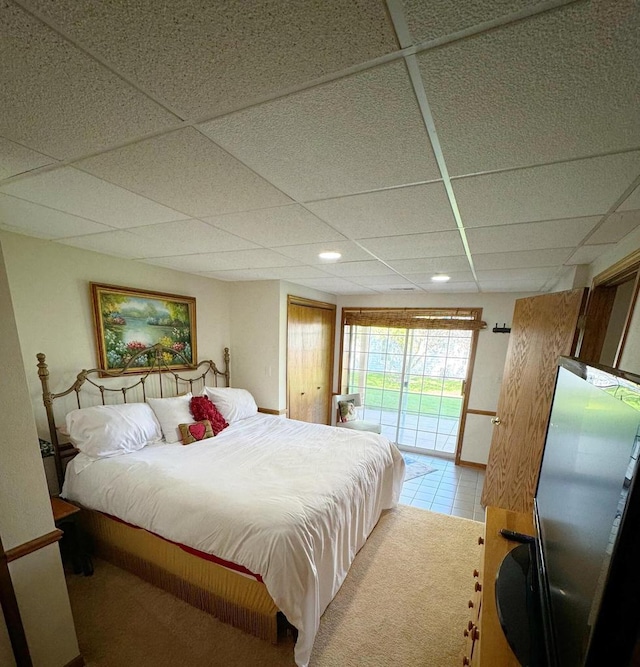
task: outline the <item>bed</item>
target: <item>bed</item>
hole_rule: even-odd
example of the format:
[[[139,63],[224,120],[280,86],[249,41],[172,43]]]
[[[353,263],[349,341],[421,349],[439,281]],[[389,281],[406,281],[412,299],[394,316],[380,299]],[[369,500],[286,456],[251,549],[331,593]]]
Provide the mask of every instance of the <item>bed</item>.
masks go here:
[[[232,624],[275,642],[280,618],[296,629],[295,660],[300,667],[307,666],[322,614],[339,589],[354,558],[377,523],[382,511],[397,504],[404,476],[404,461],[396,446],[375,433],[357,433],[261,413],[245,405],[216,436],[184,445],[157,439],[134,451],[97,458],[81,451],[67,463],[61,496],[85,508],[86,526],[102,556]],[[228,349],[222,372],[211,360],[189,368],[190,374],[173,370],[165,363],[170,357],[166,348],[155,346],[144,352],[155,362],[139,376],[123,377],[121,372],[82,371],[68,390],[52,394],[44,355],[39,355],[39,372],[51,435],[62,472],[65,453],[77,454],[58,437],[60,419],[53,411],[54,401],[73,395],[77,401],[69,415],[88,414],[79,397],[86,384],[107,406],[115,395],[136,405],[143,402],[158,405],[148,391],[153,384],[162,399],[179,399],[219,384],[229,385]],[[211,391],[223,401],[236,389]],[[140,395],[131,402],[130,391]],[[169,431],[162,418],[163,434]]]

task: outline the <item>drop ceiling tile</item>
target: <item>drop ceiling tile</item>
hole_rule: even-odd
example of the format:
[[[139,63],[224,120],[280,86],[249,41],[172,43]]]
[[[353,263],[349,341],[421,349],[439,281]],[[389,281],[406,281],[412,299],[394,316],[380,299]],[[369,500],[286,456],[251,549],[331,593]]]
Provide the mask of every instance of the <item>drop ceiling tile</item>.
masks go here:
[[[188,267],[188,272],[199,273],[219,271],[294,266],[300,263],[293,259],[285,257],[268,249],[257,248],[253,249],[223,252],[199,253],[172,257],[148,259],[144,262],[185,271]]]
[[[394,271],[381,262],[373,259],[368,261],[344,262],[325,264],[322,267],[326,273],[341,277],[361,277],[370,276],[387,277],[395,275]]]
[[[594,245],[608,243],[616,243],[621,240],[625,236],[640,226],[640,210],[631,210],[629,211],[621,211],[615,212],[606,218],[602,225],[597,228],[593,235],[588,238],[586,242],[587,245]]]
[[[465,251],[458,231],[446,231],[444,232],[434,232],[426,234],[418,234],[370,239],[363,240],[362,245],[376,256],[384,260],[405,259],[432,257],[457,256]]]
[[[24,147],[16,143],[0,137],[0,180],[40,167],[54,163],[55,159]]]
[[[453,3],[449,0],[431,0],[427,3],[422,0],[402,0],[402,4],[409,29],[415,43],[434,39],[469,28],[481,23],[499,18],[535,4],[530,0],[474,0],[463,2]]]
[[[0,192],[102,223],[121,228],[185,219],[187,216],[136,194],[71,167],[64,167],[20,179],[0,187]]]
[[[415,281],[409,280],[397,274],[392,274],[387,275],[369,276],[364,276],[352,277],[352,280],[358,284],[376,289],[383,289],[392,286],[405,286],[409,287],[415,285]]]
[[[185,220],[135,228],[130,231],[139,238],[139,249],[138,258],[166,257],[194,253],[221,252],[233,250],[240,250],[259,247],[252,243],[222,230],[215,229],[206,223],[199,220]]]
[[[485,280],[479,282],[480,290],[483,292],[539,292],[543,291],[544,281],[540,280],[508,281],[498,280]]]
[[[469,268],[469,262],[465,254],[460,256],[438,257],[427,257],[411,259],[405,259],[389,260],[388,263],[392,268],[403,274],[422,273],[429,273],[429,274],[453,271],[463,271]]]
[[[493,253],[563,248],[579,245],[596,224],[598,218],[578,218],[580,219],[557,220],[490,227],[471,228],[466,231],[468,241],[473,257],[478,253]]]
[[[589,245],[580,247],[576,251],[565,263],[567,265],[574,265],[589,264],[592,262],[605,252],[615,247],[615,244],[604,244],[600,245]]]
[[[222,216],[208,217],[202,219],[217,227],[251,240],[266,247],[293,245],[317,242],[344,241],[345,237],[298,204],[295,205],[235,213]]]
[[[206,276],[228,281],[265,280],[283,280],[295,282],[300,279],[319,278],[327,279],[328,275],[313,267],[305,266],[296,266],[294,267],[279,267],[256,269],[235,270],[215,271],[202,274]]]
[[[109,227],[99,223],[35,204],[19,199],[0,194],[0,224],[4,229],[47,239],[57,239],[65,237],[79,236],[113,230]]]
[[[640,210],[640,186],[635,188],[635,189],[627,199],[618,207],[617,211],[636,210]]]
[[[140,243],[138,238],[128,231],[122,230],[116,230],[104,233],[94,234],[87,236],[82,236],[59,240],[58,242],[67,245],[104,254],[130,259],[136,258],[140,256]]]
[[[637,108],[640,61],[638,57],[637,36],[640,26],[640,8],[633,0],[614,2],[590,2],[570,3],[560,8],[420,54],[418,58],[438,134],[451,176],[562,160],[637,147],[640,134],[640,117]]]
[[[331,293],[338,294],[373,294],[375,291],[370,289],[349,281],[338,278],[330,278],[328,279],[307,279],[295,280],[296,284]]]
[[[432,277],[438,273],[444,273],[450,277],[450,279],[446,284],[450,284],[460,282],[474,282],[474,278],[472,273],[470,270],[453,272],[449,271],[445,272],[410,273],[403,274],[408,279],[417,284],[424,285],[433,285],[443,284],[431,280]]]
[[[509,269],[536,267],[559,266],[570,256],[574,249],[572,246],[565,248],[550,248],[542,250],[535,250],[508,252],[491,253],[474,253],[473,259],[476,270]]]
[[[197,217],[289,203],[290,199],[193,128],[186,128],[99,155],[77,163],[78,167],[95,175],[192,216]]]
[[[520,281],[539,281],[543,282],[554,276],[557,272],[561,265],[546,267],[485,270],[476,271],[480,283],[487,281],[503,280],[507,282]]]
[[[435,283],[429,282],[427,283],[418,284],[422,289],[428,292],[439,292],[462,293],[475,293],[479,292],[478,285],[474,282]]]
[[[88,153],[139,135],[163,129],[176,122],[177,118],[13,3],[3,2],[0,6],[0,55],[3,65],[0,69],[0,135],[38,151],[61,159]]]
[[[332,197],[399,185],[439,179],[440,175],[403,61],[396,61],[205,123],[201,129],[227,150],[285,192],[299,201]]]
[[[265,95],[371,59],[397,49],[394,33],[382,2],[344,2],[340,0],[324,0],[320,2],[282,2],[262,1],[204,2],[196,0],[174,0],[163,3],[161,12],[150,2],[95,3],[90,0],[32,0],[32,4],[77,39],[128,75],[190,117],[208,116],[232,109]]]
[[[436,231],[455,230],[456,224],[443,183],[433,183],[319,201],[307,204],[308,208],[350,238],[355,239]]]
[[[640,151],[564,163],[490,174],[454,180],[453,187],[465,227],[476,227],[510,223],[593,216],[606,213],[640,172]]]
[[[335,251],[341,253],[342,256],[340,262],[352,262],[372,259],[371,255],[362,249],[356,244],[349,241],[333,241],[321,243],[305,244],[292,246],[277,247],[273,249],[284,255],[296,259],[305,264],[316,265],[330,266],[336,263],[320,259],[317,254],[326,251]]]

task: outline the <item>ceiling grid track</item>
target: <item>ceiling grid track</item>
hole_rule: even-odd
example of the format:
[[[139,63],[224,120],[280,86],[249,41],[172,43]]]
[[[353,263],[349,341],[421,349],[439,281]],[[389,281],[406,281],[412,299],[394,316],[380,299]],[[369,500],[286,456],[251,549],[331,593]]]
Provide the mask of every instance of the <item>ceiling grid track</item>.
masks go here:
[[[415,55],[406,55],[405,61],[411,82],[417,101],[432,147],[456,224],[473,277],[480,292],[481,290],[463,223],[440,142],[437,133],[433,117],[424,86],[418,63]],[[402,47],[407,46],[411,36],[401,4],[401,0],[387,0],[390,15],[399,40]]]

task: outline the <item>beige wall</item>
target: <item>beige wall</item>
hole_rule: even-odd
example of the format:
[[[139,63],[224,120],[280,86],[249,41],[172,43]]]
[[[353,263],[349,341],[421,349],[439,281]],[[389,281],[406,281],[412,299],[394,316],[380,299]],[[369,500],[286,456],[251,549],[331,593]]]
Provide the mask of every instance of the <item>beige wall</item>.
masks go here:
[[[229,283],[82,250],[55,243],[0,231],[0,241],[4,249],[8,277],[30,394],[34,407],[38,430],[42,437],[47,437],[47,429],[36,365],[36,353],[46,353],[50,371],[51,391],[67,389],[80,369],[97,367],[97,362],[89,283],[98,282],[196,297],[197,351],[199,359],[211,358],[222,365],[223,348],[231,345]]]
[[[343,307],[367,306],[372,307],[479,307],[483,309],[482,318],[487,324],[487,329],[480,332],[468,405],[470,409],[494,411],[497,405],[508,344],[509,335],[491,332],[496,323],[510,325],[514,308],[515,300],[530,294],[508,293],[493,293],[489,294],[413,294],[389,296],[383,295],[356,297],[352,296],[340,297],[338,301],[338,322],[342,321],[340,312]],[[490,418],[474,418],[465,432],[461,457],[465,461],[480,463],[487,463],[491,435]],[[340,340],[339,326],[336,338],[336,349],[339,350]],[[336,357],[336,378],[339,361]]]
[[[5,551],[54,531],[54,525],[27,384],[3,253],[7,250],[0,244],[0,341],[0,364],[3,380],[0,384],[0,458],[2,465],[0,476],[0,535]],[[33,663],[37,667],[59,667],[78,657],[79,651],[57,543],[11,562],[9,568]],[[0,634],[0,655],[6,653],[6,631]]]

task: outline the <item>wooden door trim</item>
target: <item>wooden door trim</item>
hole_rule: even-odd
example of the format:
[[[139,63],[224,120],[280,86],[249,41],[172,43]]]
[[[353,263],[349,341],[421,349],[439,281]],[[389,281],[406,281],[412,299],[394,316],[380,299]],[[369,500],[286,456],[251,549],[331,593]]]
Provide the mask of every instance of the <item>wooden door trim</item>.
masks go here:
[[[590,325],[589,318],[589,310],[597,298],[603,297],[603,290],[616,287],[632,279],[635,273],[634,286],[625,321],[614,359],[613,367],[618,368],[628,336],[631,323],[640,290],[640,249],[637,249],[600,273],[593,278],[587,306],[585,325],[585,334]],[[611,302],[605,313],[606,323],[603,334],[595,341],[587,340],[588,346],[585,351],[580,345],[579,358],[592,363],[599,363],[600,356],[615,297],[615,290],[608,295]]]
[[[337,306],[328,302],[317,301],[310,299],[293,295],[287,295],[287,305],[294,305],[303,306],[328,310],[336,311]]]
[[[459,427],[454,460],[456,465],[460,464],[462,447],[466,422],[466,416],[468,412],[468,406],[472,383],[473,373],[479,336],[479,330],[472,330],[472,344],[466,380],[465,381],[465,392],[461,409]],[[482,308],[480,308],[478,314],[478,319],[482,319]]]

